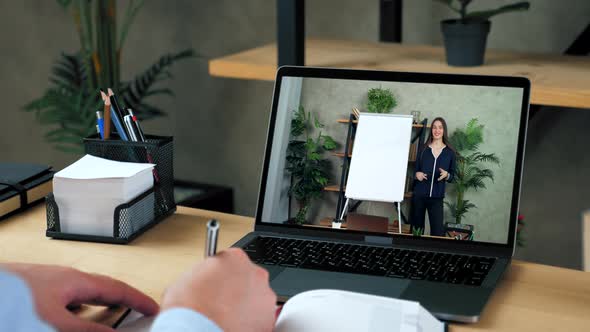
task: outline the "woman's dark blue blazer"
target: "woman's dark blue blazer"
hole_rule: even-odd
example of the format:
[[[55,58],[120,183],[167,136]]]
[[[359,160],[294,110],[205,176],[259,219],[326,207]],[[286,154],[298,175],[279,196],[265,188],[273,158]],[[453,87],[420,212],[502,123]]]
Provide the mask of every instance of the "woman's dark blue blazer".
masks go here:
[[[455,152],[448,147],[443,148],[439,156],[435,158],[430,147],[427,145],[418,153],[414,170],[414,189],[413,196],[420,197],[445,198],[446,182],[451,182],[455,179],[456,157]],[[427,180],[418,181],[415,176],[415,172],[424,172],[427,176]],[[441,174],[440,167],[449,173],[449,177],[445,180],[437,181]]]

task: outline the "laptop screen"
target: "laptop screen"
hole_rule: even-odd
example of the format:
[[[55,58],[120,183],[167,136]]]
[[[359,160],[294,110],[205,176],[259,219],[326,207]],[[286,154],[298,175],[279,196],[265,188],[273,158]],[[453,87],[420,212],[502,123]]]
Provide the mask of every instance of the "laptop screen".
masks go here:
[[[461,76],[417,74],[380,75],[378,79],[367,72],[357,79],[351,70],[343,78],[336,74],[291,76],[278,75],[274,101],[257,222],[279,224],[312,229],[327,229],[337,232],[363,232],[387,235],[508,244],[513,233],[517,211],[528,100],[528,89],[524,84],[506,84],[492,78]],[[391,188],[403,193],[399,199],[377,199],[379,190]],[[387,129],[392,115],[400,117],[400,127],[391,121],[391,131],[405,132],[393,142]],[[354,181],[363,187],[366,196],[356,197],[346,186]],[[370,167],[390,163],[394,172],[385,167]],[[350,169],[364,163],[362,171]],[[405,167],[399,169],[392,166],[398,162]]]

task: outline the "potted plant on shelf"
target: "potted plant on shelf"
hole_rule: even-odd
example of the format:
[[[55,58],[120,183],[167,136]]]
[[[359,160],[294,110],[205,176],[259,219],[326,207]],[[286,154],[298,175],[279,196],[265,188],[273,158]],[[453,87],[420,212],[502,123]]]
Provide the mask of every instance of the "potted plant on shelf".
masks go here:
[[[451,144],[455,147],[457,155],[456,161],[455,179],[453,183],[453,187],[456,195],[454,202],[444,202],[449,209],[451,214],[455,220],[456,226],[451,223],[447,223],[447,227],[461,229],[466,227],[461,225],[464,217],[472,208],[478,207],[465,198],[465,195],[468,190],[477,190],[486,188],[485,179],[494,180],[494,175],[492,170],[484,167],[484,163],[490,163],[499,164],[499,158],[493,153],[483,153],[479,151],[479,147],[483,141],[483,130],[484,126],[479,124],[477,119],[472,119],[468,123],[465,129],[457,128],[449,138]]]
[[[292,138],[287,147],[287,165],[286,170],[292,175],[292,182],[289,190],[289,194],[296,199],[299,205],[299,209],[294,221],[298,224],[304,224],[307,220],[307,213],[312,202],[319,197],[322,193],[329,180],[329,173],[331,164],[329,160],[322,158],[324,152],[336,149],[336,144],[332,137],[327,135],[322,134],[321,130],[324,126],[315,115],[312,116],[311,112],[305,112],[304,108],[300,106],[291,121],[291,126],[290,133]],[[312,137],[312,132],[315,128],[318,132],[316,136]]]
[[[369,89],[367,96],[368,96],[367,111],[373,113],[390,113],[393,108],[398,104],[392,92],[388,89],[377,88]]]
[[[446,19],[441,22],[441,29],[443,34],[447,63],[452,66],[477,66],[483,64],[487,38],[491,24],[489,20],[492,16],[508,12],[528,10],[530,6],[529,1],[524,1],[502,6],[495,9],[467,12],[467,7],[473,0],[435,0],[446,5],[453,11],[461,16],[457,19]]]
[[[147,69],[130,80],[121,79],[121,58],[125,42],[132,23],[145,1],[129,0],[122,20],[118,21],[116,2],[111,0],[56,0],[62,7],[71,14],[80,42],[80,50],[71,54],[62,53],[60,58],[53,65],[49,86],[43,95],[24,106],[24,111],[35,112],[40,123],[49,127],[44,137],[59,151],[79,154],[83,152],[83,138],[96,132],[96,111],[102,108],[99,90],[110,88],[118,95],[123,108],[131,108],[140,119],[148,119],[165,115],[164,111],[148,101],[149,97],[174,94],[160,82],[171,78],[170,67],[179,60],[194,57],[194,51],[189,49],[173,53],[166,53],[158,59]]]

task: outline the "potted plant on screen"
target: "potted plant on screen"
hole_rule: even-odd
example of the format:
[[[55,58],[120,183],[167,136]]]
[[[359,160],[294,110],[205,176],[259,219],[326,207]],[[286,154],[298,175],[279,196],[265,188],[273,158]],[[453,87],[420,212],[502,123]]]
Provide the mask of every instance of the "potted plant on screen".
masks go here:
[[[367,95],[368,99],[367,107],[367,111],[371,113],[390,113],[393,108],[397,105],[397,101],[394,96],[392,92],[388,89],[378,88],[374,88],[369,90]]]
[[[445,204],[449,209],[452,216],[455,220],[456,225],[449,223],[446,226],[464,230],[465,226],[460,226],[466,214],[472,209],[478,207],[466,198],[466,193],[470,190],[480,190],[486,188],[486,180],[494,181],[494,174],[492,170],[484,167],[488,163],[499,164],[499,158],[493,153],[483,153],[478,150],[483,141],[483,130],[484,126],[479,124],[477,119],[473,119],[468,122],[466,128],[457,128],[449,138],[451,144],[455,147],[457,154],[457,164],[455,172],[455,179],[452,184],[455,193],[455,197],[454,201],[450,202],[445,201]]]
[[[434,0],[446,5],[453,11],[459,14],[459,18],[449,19],[441,21],[441,27],[443,35],[446,54],[447,63],[452,66],[477,66],[483,64],[487,38],[492,23],[488,20],[493,16],[508,12],[528,10],[530,6],[529,1],[524,1],[498,7],[494,9],[468,12],[467,9],[472,0]]]
[[[292,138],[288,144],[286,161],[287,165],[286,170],[292,175],[292,182],[289,191],[289,195],[297,200],[299,208],[294,221],[298,224],[304,224],[307,220],[307,213],[312,202],[316,199],[320,197],[329,180],[330,161],[322,157],[324,152],[336,149],[336,144],[332,137],[322,133],[321,130],[324,126],[312,112],[306,112],[301,105],[294,114],[291,124],[290,134]],[[313,132],[315,128],[317,135]]]

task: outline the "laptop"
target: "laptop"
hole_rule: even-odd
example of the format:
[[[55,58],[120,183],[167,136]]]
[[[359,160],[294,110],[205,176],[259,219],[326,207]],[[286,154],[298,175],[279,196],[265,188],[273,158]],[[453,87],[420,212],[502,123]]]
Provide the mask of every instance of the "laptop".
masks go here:
[[[338,289],[417,301],[440,319],[461,322],[478,322],[486,304],[510,263],[514,252],[529,103],[530,83],[526,78],[353,70],[286,66],[277,71],[254,229],[233,246],[243,248],[254,262],[269,271],[271,286],[282,302],[303,291],[315,289]],[[352,201],[344,207],[347,170],[354,158],[355,127],[359,125],[353,108],[365,112],[372,110],[413,117],[412,134],[407,144],[409,153],[405,199],[399,206],[385,202]],[[338,226],[338,216],[355,213],[388,218],[391,228],[367,227],[359,230]],[[440,227],[468,228],[472,235],[468,237],[451,237]],[[417,170],[421,170],[425,177],[419,182]],[[425,183],[430,186],[428,191],[421,188]],[[346,154],[345,147],[353,148]]]

